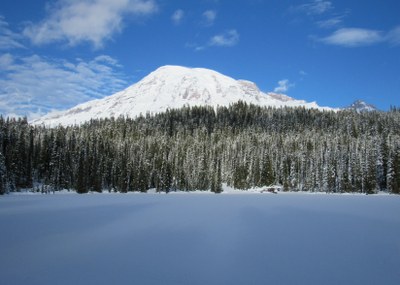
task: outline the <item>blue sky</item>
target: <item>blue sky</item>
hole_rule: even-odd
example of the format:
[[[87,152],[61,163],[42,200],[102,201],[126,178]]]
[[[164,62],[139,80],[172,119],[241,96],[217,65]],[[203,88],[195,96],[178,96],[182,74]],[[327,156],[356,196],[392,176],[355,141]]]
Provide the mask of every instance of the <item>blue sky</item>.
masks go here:
[[[255,82],[261,90],[281,92],[298,99],[317,102],[321,106],[341,107],[349,105],[356,99],[362,99],[384,110],[389,109],[390,105],[400,105],[400,2],[396,0],[330,0],[266,1],[260,0],[194,0],[58,0],[54,1],[30,0],[2,0],[0,4],[0,112],[4,115],[26,115],[31,119],[51,111],[69,108],[85,101],[110,95],[136,82],[163,64],[210,68],[237,79],[245,79]]]

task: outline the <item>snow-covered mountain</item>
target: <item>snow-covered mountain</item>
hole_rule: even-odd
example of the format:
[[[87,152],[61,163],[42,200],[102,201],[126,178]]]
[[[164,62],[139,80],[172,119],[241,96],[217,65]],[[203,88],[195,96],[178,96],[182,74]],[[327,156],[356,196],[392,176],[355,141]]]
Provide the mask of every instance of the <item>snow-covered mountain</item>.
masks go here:
[[[358,112],[362,112],[375,111],[379,110],[376,107],[361,100],[357,100],[354,102],[349,106],[345,109],[354,110]]]
[[[131,118],[148,113],[154,114],[166,111],[171,108],[179,108],[185,106],[227,106],[240,100],[249,103],[264,106],[272,106],[276,107],[289,106],[293,107],[302,106],[307,108],[330,109],[318,106],[315,102],[308,103],[302,100],[297,100],[283,94],[267,93],[261,92],[254,82],[242,80],[236,80],[212,70],[201,68],[189,68],[178,66],[162,66],[135,84],[113,95],[100,99],[87,102],[76,106],[71,109],[56,114],[52,113],[32,122],[34,124],[44,124],[50,126],[79,124],[92,119],[126,116]]]

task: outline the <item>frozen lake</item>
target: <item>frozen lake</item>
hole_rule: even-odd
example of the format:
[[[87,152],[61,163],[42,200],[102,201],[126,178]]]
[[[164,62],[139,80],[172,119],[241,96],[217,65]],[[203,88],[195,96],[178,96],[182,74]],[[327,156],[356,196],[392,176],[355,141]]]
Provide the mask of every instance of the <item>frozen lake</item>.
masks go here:
[[[218,195],[206,194],[202,195],[112,194],[96,195],[12,195],[0,197],[0,283],[9,285],[82,284],[169,284],[173,285],[238,284],[400,284],[400,196],[309,195],[289,194]]]

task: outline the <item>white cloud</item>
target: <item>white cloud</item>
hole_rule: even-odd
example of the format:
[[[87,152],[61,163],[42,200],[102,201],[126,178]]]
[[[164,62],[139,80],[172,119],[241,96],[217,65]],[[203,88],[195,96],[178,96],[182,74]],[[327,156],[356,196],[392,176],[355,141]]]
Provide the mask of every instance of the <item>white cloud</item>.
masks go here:
[[[181,22],[184,16],[184,11],[180,9],[179,9],[177,10],[173,13],[173,14],[171,18],[173,22],[175,25],[179,25]]]
[[[343,28],[337,30],[329,36],[322,38],[316,40],[326,44],[339,46],[346,47],[359,47],[372,45],[380,43],[384,43],[389,44],[396,46],[400,46],[400,26],[398,26],[389,31],[382,31],[369,29],[355,28]]]
[[[302,12],[307,14],[308,15],[320,15],[325,13],[334,8],[334,7],[331,1],[319,0],[313,0],[313,1],[294,7],[292,7],[292,10],[296,12]]]
[[[152,0],[84,0],[80,1],[70,0],[59,0],[48,9],[48,16],[42,22],[35,24],[31,24],[25,28],[24,35],[30,38],[34,44],[45,44],[55,42],[65,41],[72,45],[76,45],[83,42],[87,42],[91,43],[97,48],[102,47],[105,41],[111,38],[116,33],[121,32],[124,18],[128,15],[139,16],[149,15],[156,12],[158,8],[156,2]]]
[[[0,113],[6,116],[11,114],[22,116],[26,115],[31,119],[45,114],[55,109],[66,109],[74,106],[79,103],[113,94],[127,86],[127,82],[124,80],[125,76],[120,71],[120,66],[115,59],[105,55],[100,56],[88,61],[78,59],[71,61],[47,58],[36,55],[25,57],[12,56],[11,54],[5,54],[0,57]]]
[[[210,26],[214,25],[214,23],[217,17],[217,12],[214,10],[206,10],[202,15],[203,20],[202,23],[205,26]]]
[[[232,29],[222,34],[216,35],[211,38],[209,44],[210,46],[214,46],[229,47],[234,46],[237,44],[238,44],[240,36],[238,32],[234,29]]]
[[[354,47],[365,46],[374,44],[385,41],[385,37],[383,32],[376,30],[365,29],[357,28],[341,28],[336,31],[331,35],[327,37],[320,39],[323,43],[333,45],[348,47]]]
[[[8,50],[18,48],[24,48],[24,46],[20,41],[22,38],[22,36],[18,34],[13,32],[9,27],[8,23],[5,21],[4,17],[0,15],[0,50]]]
[[[295,84],[289,83],[291,82],[287,79],[283,79],[283,80],[278,81],[278,85],[274,90],[274,92],[279,93],[285,93],[291,88],[295,86]]]
[[[398,26],[390,31],[387,35],[386,40],[392,44],[395,45],[400,45],[400,26]]]

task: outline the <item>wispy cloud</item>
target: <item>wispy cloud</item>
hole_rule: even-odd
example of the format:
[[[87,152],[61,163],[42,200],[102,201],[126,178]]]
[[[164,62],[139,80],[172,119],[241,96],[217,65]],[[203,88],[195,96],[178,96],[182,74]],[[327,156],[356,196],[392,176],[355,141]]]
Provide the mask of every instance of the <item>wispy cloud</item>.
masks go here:
[[[0,114],[8,116],[27,116],[32,119],[45,114],[55,109],[65,109],[89,100],[106,96],[118,91],[127,86],[126,78],[121,71],[121,67],[115,59],[106,55],[99,56],[91,60],[87,61],[80,59],[69,61],[43,57],[36,55],[25,57],[15,56],[8,53],[0,56]]]
[[[344,19],[345,15],[339,15],[341,16],[336,16],[328,19],[322,20],[317,22],[318,27],[326,29],[329,29],[337,27],[343,23],[343,17]]]
[[[213,36],[210,40],[209,45],[212,46],[231,47],[237,45],[239,41],[240,37],[239,33],[234,29],[233,29],[224,33]]]
[[[289,89],[295,86],[295,84],[291,83],[290,82],[288,79],[285,79],[278,81],[278,86],[274,88],[274,92],[279,93],[284,93],[288,92]]]
[[[387,41],[393,45],[400,45],[400,26],[397,26],[397,27],[393,29],[387,34],[386,39]]]
[[[232,47],[238,44],[240,39],[240,36],[236,29],[232,29],[227,31],[213,36],[209,39],[207,43],[203,44],[196,43],[192,42],[189,42],[185,44],[186,47],[194,50],[195,51],[202,51],[211,47]]]
[[[22,36],[12,31],[9,27],[9,25],[3,16],[0,15],[0,50],[8,50],[18,48],[24,48],[24,46],[21,42],[22,38]]]
[[[8,70],[12,65],[14,59],[13,58],[11,54],[7,53],[6,53],[0,56],[0,71],[3,70]]]
[[[299,73],[299,75],[303,76],[307,76],[309,74],[303,70],[300,70]]]
[[[320,39],[320,41],[326,44],[347,47],[355,47],[366,46],[375,44],[386,41],[386,36],[382,31],[376,30],[357,28],[342,28],[335,31],[334,33],[327,37]]]
[[[184,11],[181,9],[176,10],[172,15],[171,18],[173,22],[175,25],[179,25],[181,22],[184,16]]]
[[[292,6],[290,10],[294,12],[300,12],[305,13],[308,15],[320,15],[325,13],[334,8],[334,7],[331,1],[319,0],[313,0],[313,1],[300,5],[296,6]]]
[[[380,43],[388,43],[395,46],[400,45],[400,25],[389,31],[384,31],[376,29],[372,29],[351,27],[346,27],[344,24],[344,19],[352,13],[348,9],[341,13],[334,12],[334,7],[331,1],[323,0],[313,0],[313,1],[297,6],[291,7],[291,11],[304,13],[308,15],[320,29],[336,29],[330,35],[323,37],[319,36],[310,36],[310,38],[328,45],[333,45],[351,48],[358,47],[368,46]]]
[[[103,0],[84,0],[80,1],[70,0],[59,0],[47,10],[48,15],[44,20],[39,23],[33,23],[27,26],[24,31],[24,35],[30,38],[33,43],[38,45],[65,41],[71,45],[75,45],[85,42],[89,42],[96,48],[102,47],[105,41],[110,39],[116,33],[121,32],[124,18],[129,15],[138,16],[144,16],[152,14],[156,12],[158,7],[154,0],[117,0],[113,1]]]
[[[202,15],[202,23],[203,25],[208,27],[214,25],[214,23],[217,17],[217,12],[214,10],[206,10]]]
[[[306,14],[308,20],[310,20],[319,28],[324,29],[328,29],[337,28],[342,26],[344,19],[350,14],[350,10],[346,10],[341,12],[336,11],[332,1],[322,0],[315,0],[299,5],[290,7],[289,11],[297,15],[302,17]],[[299,17],[298,19],[296,19],[297,22],[302,21]]]

